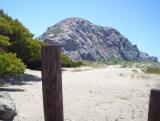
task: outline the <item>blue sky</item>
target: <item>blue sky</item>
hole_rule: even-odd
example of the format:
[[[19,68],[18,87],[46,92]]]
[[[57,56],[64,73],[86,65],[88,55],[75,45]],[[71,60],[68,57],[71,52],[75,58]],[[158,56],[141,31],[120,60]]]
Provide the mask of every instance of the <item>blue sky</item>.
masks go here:
[[[78,17],[87,19],[93,23],[98,25],[114,27],[130,40],[133,44],[137,44],[138,48],[142,51],[149,53],[150,55],[157,56],[160,60],[160,4],[160,0],[0,0],[0,9],[4,9],[4,11],[14,18],[18,18],[26,27],[30,29],[31,32],[37,36],[41,35],[47,28],[47,27],[55,24],[61,20],[71,17]]]

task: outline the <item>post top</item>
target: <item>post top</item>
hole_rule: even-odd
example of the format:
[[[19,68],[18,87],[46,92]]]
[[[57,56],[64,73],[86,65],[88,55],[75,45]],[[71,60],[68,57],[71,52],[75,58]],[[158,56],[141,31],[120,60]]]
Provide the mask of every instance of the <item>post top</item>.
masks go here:
[[[48,48],[57,47],[61,47],[60,44],[53,44],[51,45],[47,45],[41,47],[43,48]]]
[[[156,92],[160,93],[160,89],[153,88],[152,90],[151,88],[151,92]]]

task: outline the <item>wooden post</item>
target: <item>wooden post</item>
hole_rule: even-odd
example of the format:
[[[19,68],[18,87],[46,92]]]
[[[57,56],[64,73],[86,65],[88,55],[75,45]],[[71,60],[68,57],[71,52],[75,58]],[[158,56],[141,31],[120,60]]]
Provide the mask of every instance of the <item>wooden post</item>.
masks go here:
[[[148,121],[160,121],[160,89],[152,89],[150,95],[149,109],[148,116]]]
[[[42,46],[41,54],[42,68],[42,83],[43,97],[44,113],[45,121],[63,121],[63,103],[62,86],[62,80],[61,69],[60,52],[61,54],[60,46],[58,45],[54,45],[52,46]]]

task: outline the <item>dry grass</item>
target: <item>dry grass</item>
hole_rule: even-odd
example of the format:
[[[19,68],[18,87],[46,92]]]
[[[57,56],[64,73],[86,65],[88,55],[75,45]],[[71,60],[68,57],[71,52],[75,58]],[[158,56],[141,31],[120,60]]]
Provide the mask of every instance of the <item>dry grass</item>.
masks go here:
[[[160,74],[160,67],[159,66],[155,67],[157,66],[149,66],[151,67],[147,67],[145,70],[146,73],[149,73]]]

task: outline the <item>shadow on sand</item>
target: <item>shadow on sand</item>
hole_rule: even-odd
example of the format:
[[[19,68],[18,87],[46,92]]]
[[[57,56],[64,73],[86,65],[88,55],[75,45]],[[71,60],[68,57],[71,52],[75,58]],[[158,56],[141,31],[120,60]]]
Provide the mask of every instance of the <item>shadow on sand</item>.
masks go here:
[[[24,92],[25,90],[24,89],[12,88],[6,88],[0,87],[0,91],[9,92]]]
[[[40,77],[28,74],[24,74],[22,75],[18,75],[14,76],[11,78],[4,79],[0,80],[1,86],[0,87],[3,85],[7,84],[16,85],[29,85],[28,81],[29,82],[37,82],[42,80]]]
[[[14,76],[14,77],[9,80],[11,81],[9,81],[11,85],[24,85],[29,84],[26,82],[37,82],[42,80],[40,77],[28,74],[26,74],[22,75]]]
[[[11,78],[4,79],[0,79],[0,91],[11,92],[22,92],[26,90],[23,89],[15,88],[11,88],[7,86],[9,85],[16,85],[14,86],[19,85],[28,85],[32,84],[27,82],[36,82],[41,81],[41,78],[40,77],[28,74],[24,74],[22,75],[18,75],[14,76]]]

